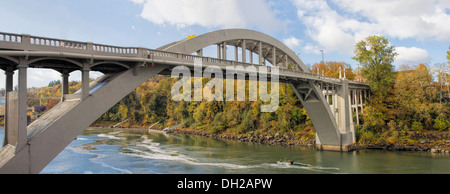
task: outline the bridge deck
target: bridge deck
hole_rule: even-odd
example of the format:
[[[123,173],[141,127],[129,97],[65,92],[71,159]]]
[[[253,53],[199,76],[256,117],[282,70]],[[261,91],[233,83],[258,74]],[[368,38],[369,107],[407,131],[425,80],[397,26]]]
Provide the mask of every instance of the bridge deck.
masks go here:
[[[65,58],[87,60],[119,61],[124,62],[139,62],[149,64],[166,64],[174,66],[182,65],[190,67],[194,67],[194,59],[201,59],[203,66],[216,66],[221,67],[225,72],[225,68],[231,66],[241,66],[245,67],[254,66],[258,67],[258,65],[230,60],[219,59],[158,50],[136,47],[122,47],[74,41],[34,36],[5,33],[0,32],[0,60],[1,56],[16,57],[21,56],[30,57]],[[313,80],[316,82],[328,83],[338,85],[342,84],[340,79],[287,69],[279,67],[279,77],[282,82],[287,81],[302,81]],[[47,68],[60,69],[69,68],[71,71],[75,69],[64,63],[58,62],[60,64],[48,65]],[[354,81],[350,81],[349,87],[354,88],[362,88],[367,89],[368,85],[364,83]],[[4,69],[8,66],[11,66],[11,61],[4,59],[0,61],[0,68]],[[30,64],[30,67],[47,67],[41,63],[37,64]],[[270,66],[267,73],[271,74]]]

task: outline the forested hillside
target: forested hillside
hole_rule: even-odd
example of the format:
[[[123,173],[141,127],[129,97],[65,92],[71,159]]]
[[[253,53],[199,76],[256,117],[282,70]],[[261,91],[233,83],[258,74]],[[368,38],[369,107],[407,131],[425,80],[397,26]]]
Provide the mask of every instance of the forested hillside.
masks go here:
[[[218,134],[223,133],[236,135],[245,134],[281,134],[305,140],[315,140],[315,132],[307,113],[288,84],[280,84],[280,103],[277,111],[270,113],[262,113],[260,109],[263,102],[258,101],[230,102],[225,101],[179,102],[173,101],[171,97],[171,88],[177,80],[162,76],[158,76],[147,81],[118,103],[97,120],[96,126],[112,126],[120,123],[121,127],[163,128],[181,124],[182,128],[202,131]],[[357,75],[367,78],[374,94],[371,100],[367,102],[363,114],[359,118],[361,124],[355,126],[357,140],[360,145],[377,144],[417,144],[422,141],[437,143],[445,141],[441,138],[448,136],[450,126],[450,108],[449,103],[441,98],[445,87],[439,78],[433,77],[433,73],[427,65],[421,64],[415,67],[404,65],[394,72],[392,65],[387,65],[380,71],[393,73],[383,73],[384,78],[377,75],[375,70],[368,71],[364,66],[357,71],[353,71],[344,62],[326,62],[326,63],[312,65],[312,72],[338,78],[340,73],[345,75],[347,79],[354,79]],[[39,101],[49,109],[60,101],[45,97],[60,97],[60,82],[54,81],[47,87],[29,90],[29,96],[43,98]],[[74,92],[80,88],[80,82],[70,82],[70,93]],[[38,99],[29,99],[29,105],[40,104]],[[207,83],[210,79],[203,79],[203,84]],[[430,141],[429,134],[435,138]],[[444,132],[447,136],[441,136]]]

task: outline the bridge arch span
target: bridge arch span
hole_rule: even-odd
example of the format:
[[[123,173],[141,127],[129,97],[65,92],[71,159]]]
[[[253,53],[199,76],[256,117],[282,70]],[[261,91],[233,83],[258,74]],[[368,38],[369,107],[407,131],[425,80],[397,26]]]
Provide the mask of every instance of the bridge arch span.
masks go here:
[[[246,59],[245,54],[249,51],[257,54],[264,59],[271,62],[275,67],[278,64],[288,61],[294,63],[298,69],[309,74],[309,70],[294,51],[293,51],[280,41],[266,34],[252,30],[242,29],[224,29],[197,36],[193,38],[177,41],[158,48],[158,50],[190,54],[201,51],[202,49],[212,45],[224,46],[225,45],[243,48],[245,47],[246,52],[242,52],[242,59]],[[225,56],[223,47],[220,52],[218,48],[218,59],[221,55]],[[276,59],[273,57],[275,52]]]
[[[105,74],[106,73],[108,73],[118,71],[118,70],[116,69],[120,69],[119,71],[125,71],[131,69],[130,65],[128,65],[124,63],[116,61],[102,61],[98,62],[94,62],[90,67],[90,69],[94,71],[98,71]]]
[[[128,69],[132,68],[127,65],[123,63],[115,61],[103,61],[101,62],[97,62],[92,64],[91,67],[92,68],[102,65],[107,65],[111,64],[123,67],[124,68]]]
[[[83,64],[81,62],[71,59],[65,58],[45,57],[41,57],[39,58],[29,59],[28,63],[30,67],[41,68],[48,68],[56,70],[65,69],[69,69],[67,70],[72,71],[79,70],[83,68]]]
[[[220,56],[226,56],[226,49],[224,49],[224,45],[236,46],[235,55],[239,54],[238,53],[237,47],[245,48],[251,52],[258,54],[260,58],[259,65],[263,65],[260,60],[266,60],[271,61],[272,65],[280,66],[280,68],[288,68],[280,64],[283,62],[287,63],[294,63],[294,67],[298,67],[297,69],[306,73],[310,73],[309,69],[306,67],[297,54],[280,41],[266,34],[252,30],[240,29],[226,29],[210,32],[193,38],[177,41],[158,48],[158,50],[190,54],[196,52],[201,55],[202,49],[212,45],[218,45],[218,58],[225,59]],[[347,126],[339,127],[334,115],[335,111],[331,110],[329,102],[326,100],[321,87],[315,81],[309,81],[293,80],[288,82],[291,87],[305,108],[309,115],[316,131],[317,143],[322,144],[322,142],[328,145],[336,147],[341,150],[341,145],[347,145],[354,140],[350,136],[353,134]],[[235,56],[235,61],[239,58]],[[244,60],[244,51],[242,57]]]

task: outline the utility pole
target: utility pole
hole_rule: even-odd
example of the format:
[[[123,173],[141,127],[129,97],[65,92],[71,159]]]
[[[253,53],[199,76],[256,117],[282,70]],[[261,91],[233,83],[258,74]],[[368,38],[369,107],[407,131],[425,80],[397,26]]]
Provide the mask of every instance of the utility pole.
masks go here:
[[[325,64],[324,59],[324,50],[320,50],[320,51],[322,54],[322,62],[321,63]]]
[[[320,51],[322,54],[322,59],[321,64],[323,64],[324,65],[324,69],[322,71],[322,76],[324,76],[325,62],[324,61],[324,50],[320,50]],[[318,73],[316,74],[320,75],[320,74],[319,70],[321,69],[318,69]]]

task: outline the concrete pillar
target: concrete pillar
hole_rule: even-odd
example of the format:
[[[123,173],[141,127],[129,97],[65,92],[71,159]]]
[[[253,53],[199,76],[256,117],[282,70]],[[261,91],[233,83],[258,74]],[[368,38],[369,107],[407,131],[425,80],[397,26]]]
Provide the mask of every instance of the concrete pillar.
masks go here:
[[[244,38],[242,41],[242,63],[246,63],[247,59],[246,61],[246,52],[247,54],[246,49],[246,41]]]
[[[336,114],[339,112],[335,109],[337,109],[337,103],[338,105],[337,99],[337,95],[336,97],[337,92],[336,89],[337,89],[335,85],[333,85],[332,92],[332,99],[333,109],[332,107],[333,116],[335,117],[337,125],[339,126],[339,122],[338,115]]]
[[[89,73],[90,69],[88,64],[85,64],[85,66],[82,70],[82,100],[86,99],[89,95]]]
[[[222,44],[222,59],[227,60],[227,44],[228,43],[224,42]]]
[[[285,68],[287,69],[289,67],[289,63],[288,56],[289,55],[285,54]]]
[[[13,90],[13,79],[14,71],[13,67],[9,66],[8,66],[5,72],[6,77],[5,84],[5,112],[4,119],[5,125],[4,123],[5,128],[6,128],[8,120],[8,105],[7,107],[8,99],[8,92],[14,91]],[[7,145],[8,143],[8,130],[5,129],[4,136],[3,146]]]
[[[217,59],[221,59],[221,44],[217,44]]]
[[[273,66],[277,66],[277,60],[276,51],[276,47],[273,47],[272,50],[272,64]]]
[[[355,109],[356,117],[357,121],[356,121],[358,125],[360,124],[359,121],[359,106],[358,93],[357,95],[358,91],[359,90],[353,90],[354,96],[355,105]]]
[[[259,42],[258,45],[259,59],[259,65],[263,65],[263,61],[264,59],[263,60],[262,46],[262,42]]]
[[[62,89],[61,94],[62,94],[61,98],[61,102],[63,102],[65,99],[65,95],[68,94],[69,94],[69,74],[68,70],[63,70],[62,74],[61,72],[62,82],[61,81],[62,85]]]
[[[19,78],[18,79],[18,117],[19,121],[18,126],[18,138],[17,149],[19,150],[24,147],[27,143],[27,124],[28,126],[27,117],[27,106],[28,108],[27,101],[27,74],[28,62],[29,61],[25,60],[19,64],[18,69],[18,74]]]
[[[235,48],[235,62],[238,62],[239,57],[238,54],[238,46],[233,47]]]
[[[359,95],[360,104],[361,106],[360,105],[361,109],[361,113],[364,113],[363,109],[364,109],[363,95],[362,94],[363,90],[360,90]]]
[[[8,92],[13,91],[13,79],[14,71],[13,67],[8,66],[5,72],[6,78],[5,92]]]
[[[249,51],[249,63],[252,64],[253,64],[253,52],[251,51]]]
[[[6,103],[8,114],[7,121],[5,129],[5,134],[6,144],[10,144],[16,147],[16,152],[20,151],[26,146],[27,142],[27,79],[27,75],[28,61],[24,59],[20,59],[20,62],[18,66],[18,91],[12,91],[7,93],[7,97],[8,101]]]
[[[342,143],[344,145],[348,145],[354,142],[355,138],[354,133],[354,127],[353,123],[352,116],[351,97],[349,87],[349,81],[347,80],[341,80],[341,88],[338,93],[337,97],[339,102],[338,107],[339,127],[343,136]]]

